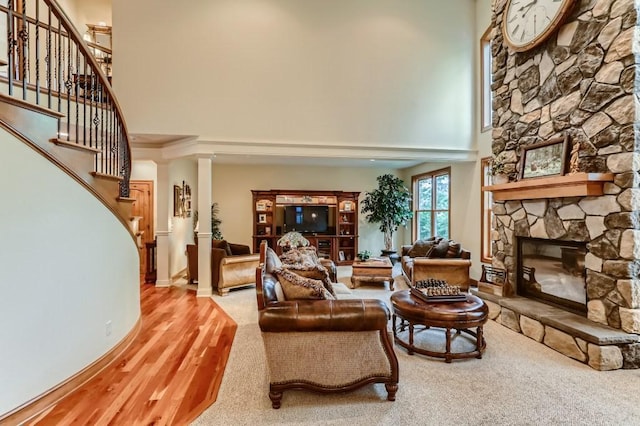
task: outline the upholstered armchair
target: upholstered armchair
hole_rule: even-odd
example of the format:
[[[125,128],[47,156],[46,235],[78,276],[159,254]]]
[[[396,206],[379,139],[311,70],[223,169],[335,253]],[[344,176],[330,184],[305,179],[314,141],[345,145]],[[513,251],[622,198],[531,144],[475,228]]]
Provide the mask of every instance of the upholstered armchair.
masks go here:
[[[256,271],[256,284],[259,321],[269,373],[269,395],[273,408],[280,408],[284,390],[303,389],[322,393],[345,392],[373,383],[383,383],[387,391],[387,400],[394,401],[398,385],[398,363],[387,327],[390,314],[387,306],[380,300],[285,300],[278,278],[272,273],[282,266],[275,252],[262,243],[260,253],[260,265]]]
[[[213,240],[211,252],[211,274],[212,289],[222,296],[227,295],[230,289],[255,284],[255,270],[258,265],[259,259],[259,254],[252,254],[250,247],[246,245],[229,243],[223,240]],[[197,245],[187,245],[188,269],[188,278],[190,283],[196,280],[198,275],[197,268],[197,262],[198,252]]]

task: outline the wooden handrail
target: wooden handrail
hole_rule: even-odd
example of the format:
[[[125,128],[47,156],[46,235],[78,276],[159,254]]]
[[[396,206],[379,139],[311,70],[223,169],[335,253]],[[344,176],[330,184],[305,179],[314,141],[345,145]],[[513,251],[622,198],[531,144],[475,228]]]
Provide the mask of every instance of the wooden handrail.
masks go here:
[[[121,185],[120,197],[129,197],[129,182],[131,170],[131,152],[126,123],[121,109],[107,76],[103,73],[102,69],[94,57],[89,50],[84,40],[56,0],[44,0],[44,2],[50,6],[52,11],[61,22],[69,34],[69,38],[72,39],[85,55],[85,60],[89,60],[92,70],[99,78],[103,88],[107,91],[109,97],[114,103],[114,111],[118,117],[123,128],[121,134],[123,144],[122,148],[125,148],[126,162],[125,160],[124,180]],[[125,190],[122,184],[127,184]]]
[[[0,76],[0,81],[6,81],[11,96],[63,113],[64,117],[59,124],[58,139],[100,150],[95,161],[95,173],[122,178],[119,197],[128,197],[131,166],[131,152],[127,128],[123,113],[108,78],[92,52],[92,48],[110,54],[111,50],[99,45],[89,46],[56,0],[8,0],[6,6],[0,6],[0,13],[6,14],[8,37],[8,65],[6,78]],[[14,87],[22,90],[14,95]]]

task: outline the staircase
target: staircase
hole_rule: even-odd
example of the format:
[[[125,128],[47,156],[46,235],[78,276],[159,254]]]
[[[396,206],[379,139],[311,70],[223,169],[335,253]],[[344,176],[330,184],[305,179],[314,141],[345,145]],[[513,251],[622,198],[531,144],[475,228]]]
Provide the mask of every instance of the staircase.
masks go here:
[[[0,5],[0,31],[7,30],[4,45],[0,41],[0,61],[7,64],[0,68],[0,124],[70,174],[97,197],[130,229],[132,200],[128,198],[131,163],[129,140],[124,118],[108,79],[86,43],[55,0],[7,0],[7,6]]]
[[[139,256],[133,233],[132,201],[129,197],[131,157],[126,124],[111,85],[80,35],[55,0],[6,0],[0,3],[0,42],[0,191],[3,201],[0,213],[0,265],[3,275],[0,285],[4,296],[0,300],[0,424],[21,424],[72,391],[118,357],[136,337],[140,323]]]

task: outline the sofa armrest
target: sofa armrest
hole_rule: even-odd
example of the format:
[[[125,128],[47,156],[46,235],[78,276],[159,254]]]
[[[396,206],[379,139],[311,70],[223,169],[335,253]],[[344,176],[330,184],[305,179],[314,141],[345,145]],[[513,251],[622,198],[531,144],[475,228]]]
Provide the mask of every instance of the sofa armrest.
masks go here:
[[[387,324],[390,314],[387,306],[382,301],[374,300],[350,299],[352,300],[311,300],[278,302],[272,303],[259,312],[259,327],[264,332],[296,332],[319,331],[357,331],[386,330]]]
[[[329,279],[330,277],[331,282],[337,282],[337,269],[335,263],[330,259],[320,258],[319,260],[320,264],[326,268],[329,274]]]
[[[248,255],[227,256],[220,260],[220,265],[222,266],[226,265],[243,263],[252,262],[259,262],[259,254],[246,254]]]
[[[413,246],[414,245],[402,245],[401,248],[401,256],[407,256],[410,254],[408,254],[409,252]]]

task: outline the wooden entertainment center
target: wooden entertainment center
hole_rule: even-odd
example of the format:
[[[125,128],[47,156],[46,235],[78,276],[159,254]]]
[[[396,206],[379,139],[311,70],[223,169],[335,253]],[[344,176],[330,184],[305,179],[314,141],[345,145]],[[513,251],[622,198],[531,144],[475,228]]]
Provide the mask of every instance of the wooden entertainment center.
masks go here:
[[[317,250],[319,256],[331,259],[338,265],[350,265],[356,257],[358,252],[358,199],[360,192],[291,190],[252,190],[254,219],[253,228],[253,251],[258,252],[261,241],[267,241],[268,245],[280,254],[280,249],[277,245],[278,239],[288,231],[297,231],[302,233]]]

